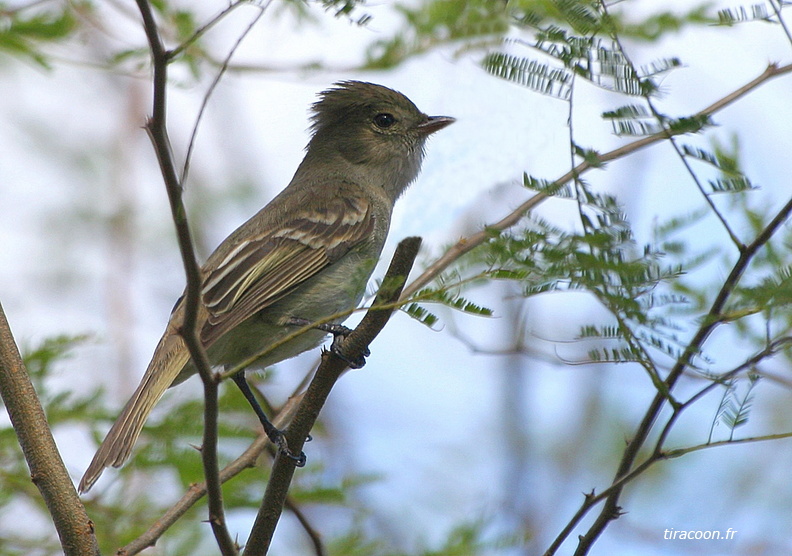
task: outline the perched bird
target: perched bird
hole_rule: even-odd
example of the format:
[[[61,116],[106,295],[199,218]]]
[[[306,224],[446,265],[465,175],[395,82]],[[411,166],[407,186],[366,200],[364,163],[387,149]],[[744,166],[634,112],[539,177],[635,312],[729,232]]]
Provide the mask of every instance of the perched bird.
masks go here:
[[[197,320],[200,337],[212,365],[229,369],[263,352],[254,367],[264,368],[319,345],[328,332],[338,332],[341,319],[304,333],[267,351],[299,326],[354,309],[360,301],[385,243],[394,203],[419,173],[427,137],[455,121],[451,117],[425,115],[403,94],[379,85],[355,81],[342,81],[322,93],[313,107],[311,137],[303,160],[287,188],[222,242],[202,267],[202,303]],[[141,382],[108,433],[79,484],[79,492],[88,492],[107,466],[119,467],[127,460],[148,416],[166,389],[197,373],[180,333],[185,310],[183,298],[178,301]],[[233,379],[253,406],[271,440],[300,464],[305,458],[289,453],[282,432],[269,423],[249,389],[242,370]]]

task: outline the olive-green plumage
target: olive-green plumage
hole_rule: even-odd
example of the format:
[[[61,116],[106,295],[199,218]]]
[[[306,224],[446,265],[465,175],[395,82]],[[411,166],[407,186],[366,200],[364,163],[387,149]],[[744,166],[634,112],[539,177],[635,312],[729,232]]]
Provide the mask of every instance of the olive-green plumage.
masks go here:
[[[453,118],[425,116],[405,95],[379,85],[347,80],[322,93],[313,107],[312,134],[304,159],[286,189],[221,243],[202,268],[202,305],[198,317],[201,338],[213,365],[231,367],[263,352],[295,330],[286,322],[292,318],[313,322],[354,308],[359,302],[386,240],[394,202],[417,176],[423,159],[425,138],[453,122]],[[179,332],[185,310],[181,301],[176,306],[140,384],[103,441],[79,485],[80,493],[89,490],[107,466],[121,466],[127,459],[147,417],[166,389],[196,373]],[[263,368],[320,345],[326,333],[313,329],[267,352],[255,365]]]

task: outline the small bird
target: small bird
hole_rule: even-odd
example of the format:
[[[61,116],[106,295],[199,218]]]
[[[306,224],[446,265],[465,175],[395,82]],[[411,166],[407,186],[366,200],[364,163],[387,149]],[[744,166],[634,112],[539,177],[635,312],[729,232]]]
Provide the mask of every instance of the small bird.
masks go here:
[[[426,137],[456,121],[452,117],[424,115],[406,96],[383,86],[359,81],[341,81],[322,93],[312,108],[311,138],[304,158],[287,188],[222,242],[203,265],[198,327],[200,338],[212,365],[229,369],[263,352],[253,367],[262,369],[320,345],[327,333],[343,333],[342,318],[310,330],[267,351],[300,326],[354,309],[358,305],[385,243],[395,201],[420,172]],[[127,460],[149,414],[164,392],[197,372],[180,332],[185,310],[182,296],[172,311],[169,322],[141,382],[104,439],[78,486],[81,493],[88,491],[108,466],[119,467]],[[299,465],[304,463],[304,455],[291,454],[282,433],[269,422],[253,396],[243,370],[232,377],[258,415],[270,439]]]

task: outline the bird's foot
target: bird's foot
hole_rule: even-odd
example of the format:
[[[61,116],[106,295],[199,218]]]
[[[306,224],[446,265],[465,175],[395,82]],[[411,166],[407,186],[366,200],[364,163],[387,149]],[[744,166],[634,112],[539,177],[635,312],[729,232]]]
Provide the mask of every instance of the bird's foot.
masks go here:
[[[279,429],[275,428],[267,432],[267,434],[270,439],[277,447],[280,453],[293,461],[296,467],[304,467],[306,463],[307,458],[304,452],[300,452],[300,455],[295,455],[293,451],[289,448],[284,432]]]
[[[330,347],[330,351],[348,364],[350,368],[355,369],[362,368],[366,362],[365,357],[370,356],[370,352],[367,348],[360,357],[352,359],[343,354],[340,350],[340,346],[343,341],[353,330],[341,324],[333,323],[322,323],[314,326],[314,328],[328,333],[333,335],[333,341]],[[286,322],[290,325],[299,326],[305,326],[311,324],[311,321],[296,317],[292,317]]]

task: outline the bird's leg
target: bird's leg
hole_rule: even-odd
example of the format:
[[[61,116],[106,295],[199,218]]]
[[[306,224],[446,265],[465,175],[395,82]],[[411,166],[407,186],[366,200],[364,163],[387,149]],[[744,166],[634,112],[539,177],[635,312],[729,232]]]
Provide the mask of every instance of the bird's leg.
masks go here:
[[[353,369],[358,369],[363,367],[366,362],[365,357],[370,356],[370,352],[367,348],[364,353],[358,358],[353,360],[342,354],[339,349],[341,343],[353,330],[341,324],[331,323],[321,323],[313,326],[313,328],[333,335],[333,341],[330,347],[330,351],[343,360]],[[287,322],[288,325],[297,326],[305,326],[313,323],[306,319],[295,317],[290,317]]]
[[[242,370],[231,377],[249,403],[258,417],[269,439],[278,447],[279,451],[289,458],[294,461],[297,467],[303,467],[306,462],[306,456],[302,451],[299,455],[295,455],[289,448],[283,431],[274,426],[269,420],[264,412],[246,380],[245,371]]]

